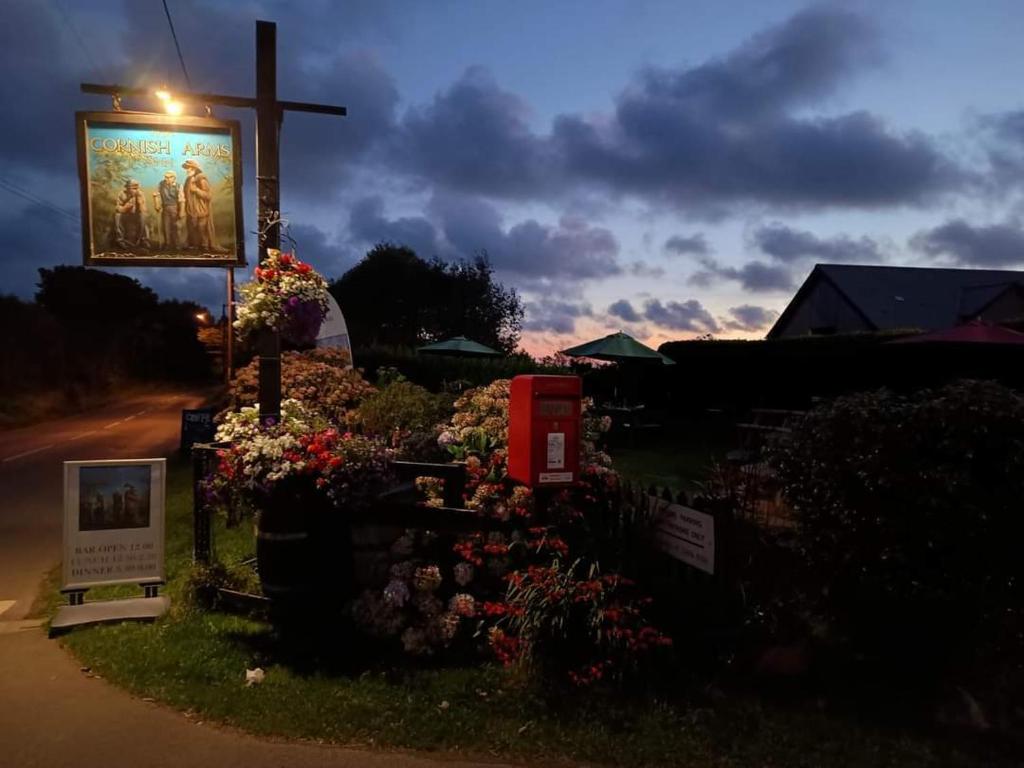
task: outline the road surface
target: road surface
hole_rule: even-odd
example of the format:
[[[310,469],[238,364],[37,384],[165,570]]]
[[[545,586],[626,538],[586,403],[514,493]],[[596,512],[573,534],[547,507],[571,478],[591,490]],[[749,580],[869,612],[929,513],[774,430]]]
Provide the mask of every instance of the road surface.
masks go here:
[[[0,433],[0,765],[12,768],[109,768],[113,765],[160,768],[200,767],[281,768],[501,768],[496,764],[465,763],[407,754],[274,741],[207,724],[157,704],[135,698],[87,672],[42,632],[38,621],[25,620],[43,577],[61,558],[63,460],[167,457],[178,448],[181,409],[200,406],[202,395],[157,393],[138,397],[90,413]]]
[[[204,397],[199,394],[166,392],[134,396],[116,404],[82,414],[0,433],[0,622],[20,620],[27,615],[44,575],[60,560],[62,527],[63,461],[70,460],[167,457],[177,449],[180,435],[180,413],[183,408],[199,407]]]

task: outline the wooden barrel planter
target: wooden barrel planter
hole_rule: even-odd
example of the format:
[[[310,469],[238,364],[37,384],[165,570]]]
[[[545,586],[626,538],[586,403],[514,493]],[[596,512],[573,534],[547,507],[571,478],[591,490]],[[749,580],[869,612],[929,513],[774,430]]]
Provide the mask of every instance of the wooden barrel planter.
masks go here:
[[[257,567],[263,594],[277,603],[296,604],[310,601],[314,590],[316,573],[313,560],[313,542],[310,529],[310,511],[300,493],[290,494],[283,489],[277,489],[267,500],[257,517],[256,529],[257,549]]]
[[[257,566],[263,594],[272,600],[277,613],[283,615],[311,612],[318,606],[324,608],[339,606],[351,591],[351,536],[346,510],[335,508],[327,497],[302,483],[288,483],[275,489],[266,500],[257,517]]]

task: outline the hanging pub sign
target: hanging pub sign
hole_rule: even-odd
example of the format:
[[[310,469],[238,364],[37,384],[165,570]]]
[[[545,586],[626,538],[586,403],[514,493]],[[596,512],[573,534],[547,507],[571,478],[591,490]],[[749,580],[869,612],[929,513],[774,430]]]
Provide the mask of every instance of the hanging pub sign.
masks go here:
[[[199,117],[113,112],[77,112],[76,119],[83,233],[84,263],[88,266],[245,266],[241,197],[241,158],[238,122]]]

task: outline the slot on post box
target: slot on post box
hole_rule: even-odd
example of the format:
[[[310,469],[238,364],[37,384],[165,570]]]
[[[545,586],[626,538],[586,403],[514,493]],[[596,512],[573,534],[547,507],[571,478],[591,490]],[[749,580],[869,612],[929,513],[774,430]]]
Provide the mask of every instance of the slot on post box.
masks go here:
[[[531,487],[562,487],[570,485],[579,479],[581,428],[581,379],[575,376],[524,375],[515,377],[511,382],[508,469],[512,478]]]

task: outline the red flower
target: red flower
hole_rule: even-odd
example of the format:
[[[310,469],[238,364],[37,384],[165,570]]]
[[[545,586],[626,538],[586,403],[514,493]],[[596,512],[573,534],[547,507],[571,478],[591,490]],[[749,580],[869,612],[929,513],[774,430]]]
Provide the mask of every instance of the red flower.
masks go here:
[[[507,606],[503,603],[485,601],[483,607],[483,612],[485,616],[504,616],[508,611]]]
[[[282,253],[279,258],[279,263],[283,265],[288,265],[292,263],[293,259],[291,255],[287,253]]]
[[[298,263],[295,268],[298,273],[304,275],[309,273],[312,271],[312,267],[305,263]]]

